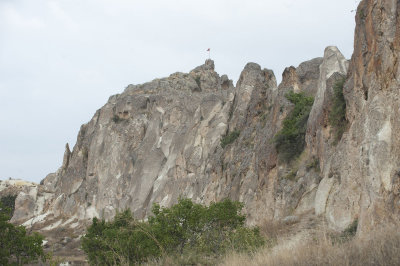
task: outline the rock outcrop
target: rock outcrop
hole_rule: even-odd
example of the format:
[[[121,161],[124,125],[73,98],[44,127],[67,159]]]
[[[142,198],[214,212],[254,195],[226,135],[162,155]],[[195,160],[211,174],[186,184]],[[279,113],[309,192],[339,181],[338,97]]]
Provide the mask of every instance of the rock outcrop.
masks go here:
[[[327,183],[330,191],[326,204],[325,213],[329,223],[342,229],[352,219],[359,217],[361,233],[367,232],[378,224],[388,222],[399,219],[399,175],[400,123],[398,118],[400,110],[399,91],[399,80],[400,70],[398,62],[400,43],[400,23],[399,19],[400,7],[399,1],[393,0],[363,0],[357,8],[354,51],[350,64],[348,78],[344,90],[347,107],[346,116],[350,124],[348,132],[344,135],[329,163],[325,169],[323,182]]]
[[[293,76],[285,76],[279,90],[273,72],[254,63],[247,63],[235,88],[225,75],[221,77],[214,71],[214,62],[210,60],[188,73],[176,73],[167,78],[154,80],[142,85],[129,85],[122,94],[112,96],[104,107],[98,110],[90,122],[82,126],[72,153],[67,144],[62,166],[56,173],[48,175],[41,183],[40,188],[48,193],[53,193],[51,197],[38,194],[29,198],[18,196],[16,203],[21,209],[28,199],[35,206],[40,199],[40,213],[30,210],[25,215],[16,215],[12,221],[44,230],[72,224],[77,231],[81,230],[92,217],[112,218],[118,210],[130,208],[138,218],[146,218],[154,201],[168,207],[177,201],[178,197],[189,197],[198,202],[207,203],[228,197],[245,202],[250,224],[258,223],[267,218],[279,219],[291,214],[296,208],[304,191],[297,190],[305,184],[282,179],[290,170],[288,166],[280,164],[272,139],[281,127],[281,123],[293,106],[285,97],[285,93],[292,90],[313,94],[309,84],[318,84],[320,77],[318,62],[325,72],[334,72],[333,65],[324,66],[324,59],[315,59],[300,65],[299,70],[291,66]],[[222,147],[220,140],[235,131],[240,132],[238,138],[232,144]],[[336,50],[339,58],[344,57]]]
[[[91,121],[81,127],[76,144],[71,152],[67,145],[62,166],[56,173],[48,175],[40,184],[19,192],[13,222],[22,224],[54,237],[54,242],[59,241],[63,231],[78,238],[92,217],[111,219],[118,210],[130,208],[137,218],[146,218],[154,202],[170,207],[181,196],[207,204],[227,197],[244,202],[249,224],[258,224],[267,219],[284,220],[306,212],[312,212],[325,218],[329,227],[341,231],[358,218],[360,222],[360,233],[366,232],[378,223],[399,219],[400,190],[400,126],[399,75],[400,23],[399,19],[400,2],[393,0],[363,0],[358,8],[356,17],[355,48],[351,61],[346,60],[336,47],[327,47],[323,56],[286,69],[278,86],[273,72],[254,63],[247,63],[235,87],[226,75],[220,76],[214,71],[214,62],[209,60],[189,73],[175,73],[168,77],[140,85],[129,85],[122,94],[112,96],[104,106],[96,112]],[[305,150],[296,160],[288,163],[279,160],[273,138],[281,128],[284,120],[294,107],[285,96],[288,91],[301,92],[315,99],[308,119]],[[337,81],[346,78],[344,94],[348,127],[340,139],[335,139],[329,117],[334,99],[333,87]]]

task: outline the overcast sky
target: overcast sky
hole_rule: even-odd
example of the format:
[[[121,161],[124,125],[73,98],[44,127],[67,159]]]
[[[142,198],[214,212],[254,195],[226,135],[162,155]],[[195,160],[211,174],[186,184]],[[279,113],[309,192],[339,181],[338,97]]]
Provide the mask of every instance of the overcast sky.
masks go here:
[[[111,95],[122,92],[128,84],[138,84],[179,71],[186,72],[203,63],[207,57],[206,49],[211,47],[211,56],[220,75],[226,74],[236,82],[241,71],[247,62],[255,62],[264,67],[273,69],[279,81],[284,68],[291,65],[298,66],[301,62],[323,55],[324,48],[329,45],[336,45],[346,57],[350,58],[353,50],[354,18],[356,2],[352,0],[206,0],[199,1],[179,0],[0,0],[0,180],[10,177],[39,182],[49,173],[54,172],[61,166],[65,143],[69,143],[71,147],[75,144],[80,125],[89,121],[97,109],[104,105]]]

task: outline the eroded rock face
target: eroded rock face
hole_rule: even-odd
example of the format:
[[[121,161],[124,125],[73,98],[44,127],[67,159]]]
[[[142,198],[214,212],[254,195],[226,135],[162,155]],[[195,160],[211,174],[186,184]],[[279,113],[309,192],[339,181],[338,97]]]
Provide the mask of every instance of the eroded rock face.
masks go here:
[[[109,219],[119,210],[130,208],[138,218],[144,218],[154,202],[160,202],[164,205],[169,205],[176,200],[178,196],[193,197],[200,194],[201,186],[204,186],[204,177],[208,167],[211,154],[219,144],[220,137],[227,131],[229,115],[234,97],[231,82],[225,77],[221,79],[214,69],[214,63],[208,59],[205,64],[195,69],[188,74],[176,73],[165,79],[159,79],[142,85],[130,86],[120,95],[112,96],[104,107],[97,111],[91,122],[82,126],[77,141],[66,168],[54,176],[44,179],[44,187],[55,188],[55,197],[61,198],[59,208],[66,216],[75,216],[80,220],[88,220],[95,216]]]
[[[13,218],[14,222],[30,226],[56,238],[55,229],[65,228],[78,235],[83,232],[86,224],[94,217],[109,219],[119,210],[130,208],[138,219],[148,215],[154,201],[166,206],[174,204],[179,196],[191,198],[195,201],[207,204],[227,197],[242,201],[250,224],[260,223],[267,219],[285,219],[307,212],[314,212],[325,217],[330,227],[339,230],[346,228],[354,219],[359,218],[362,232],[383,221],[398,219],[400,178],[400,167],[399,76],[399,2],[392,0],[369,1],[363,0],[358,8],[354,55],[349,63],[336,47],[327,47],[323,56],[286,69],[283,74],[282,83],[278,86],[273,72],[254,63],[247,63],[235,87],[225,74],[220,77],[214,70],[214,62],[209,60],[189,73],[175,73],[168,77],[140,85],[129,85],[122,94],[112,96],[104,106],[96,112],[91,121],[81,127],[75,146],[71,152],[67,145],[62,167],[55,173],[48,175],[41,184],[19,193],[16,202],[17,211]],[[273,140],[293,106],[284,96],[289,91],[302,92],[315,99],[308,121],[305,150],[296,161],[288,163],[279,161]],[[347,111],[348,128],[339,141],[334,140],[329,118],[334,95],[333,88],[336,82],[347,76],[344,89]],[[223,148],[220,141],[233,132],[240,134]]]
[[[200,202],[204,197],[202,193],[208,182],[212,155],[220,145],[220,137],[226,133],[235,95],[234,87],[226,75],[221,77],[214,71],[214,62],[208,59],[205,64],[188,73],[176,73],[167,78],[154,80],[142,85],[129,85],[122,94],[110,97],[106,105],[96,112],[91,121],[81,127],[76,144],[71,153],[67,144],[62,166],[56,173],[48,175],[39,186],[19,194],[16,201],[18,211],[14,216],[12,221],[40,231],[55,242],[65,238],[75,238],[84,232],[86,226],[94,216],[106,219],[112,218],[118,210],[130,208],[137,218],[145,218],[155,201],[167,206],[173,204],[179,196],[192,198]],[[46,191],[45,198],[42,191]]]
[[[179,196],[191,198],[198,202],[207,203],[229,197],[246,203],[251,222],[255,223],[270,215],[279,217],[287,211],[275,210],[276,183],[279,183],[276,151],[271,140],[279,129],[282,121],[290,110],[291,104],[283,95],[294,87],[277,88],[276,80],[273,72],[254,63],[247,63],[235,88],[225,74],[221,78],[214,70],[214,62],[208,59],[205,64],[187,73],[176,73],[167,78],[160,79],[141,85],[129,85],[122,94],[110,97],[106,105],[97,111],[91,121],[81,127],[76,144],[72,151],[66,146],[63,163],[57,172],[46,177],[37,190],[46,191],[46,198],[31,190],[29,199],[30,205],[41,204],[34,210],[26,207],[27,197],[21,194],[17,197],[17,206],[26,214],[14,216],[13,221],[47,231],[62,226],[73,226],[77,231],[82,230],[92,217],[112,218],[118,210],[130,208],[138,218],[143,218],[148,214],[153,203],[158,202],[165,206],[175,203]],[[241,131],[238,140],[223,149],[220,144],[222,138],[234,130]],[[268,206],[255,214],[254,210],[267,202]]]
[[[15,221],[17,221],[22,218],[24,220],[29,217],[32,217],[35,213],[36,198],[38,193],[38,184],[21,180],[10,179],[8,180],[0,181],[0,198],[7,197],[14,197],[18,196],[18,200],[15,204],[18,206],[13,213],[13,217]]]
[[[39,213],[29,210],[25,216],[18,216],[14,220],[47,231],[62,226],[73,226],[79,232],[92,217],[112,218],[118,210],[130,208],[138,218],[144,218],[149,212],[153,203],[158,202],[165,206],[169,206],[176,202],[179,196],[191,198],[198,202],[208,203],[228,197],[245,202],[250,223],[257,223],[267,218],[289,216],[288,205],[293,211],[302,193],[296,190],[302,183],[282,181],[280,177],[288,171],[286,165],[280,166],[272,139],[280,128],[283,120],[293,107],[284,95],[291,90],[300,90],[319,81],[319,68],[314,65],[321,59],[317,59],[301,64],[302,81],[296,80],[297,88],[290,82],[283,82],[279,89],[273,72],[254,63],[247,63],[235,88],[226,76],[220,77],[214,70],[214,62],[210,60],[188,73],[176,73],[167,78],[160,79],[141,85],[129,85],[122,94],[111,97],[105,106],[98,110],[90,122],[82,126],[73,150],[66,148],[62,167],[55,173],[47,176],[40,187],[53,195],[45,198]],[[225,148],[220,145],[221,139],[234,131],[240,131],[239,138]],[[22,203],[22,195],[16,201],[19,208],[26,210]],[[297,199],[292,198],[294,190]],[[312,74],[304,70],[309,68]]]
[[[363,0],[357,9],[354,52],[351,60],[349,78],[345,86],[345,97],[347,104],[347,118],[350,124],[350,128],[338,145],[336,154],[331,158],[331,167],[327,170],[334,179],[327,205],[326,214],[330,222],[337,226],[343,225],[352,218],[359,216],[361,230],[366,232],[378,224],[399,219],[399,174],[400,123],[398,118],[400,110],[399,93],[399,66],[398,61],[400,45],[400,23],[399,19],[400,3],[394,0],[368,1]]]
[[[323,62],[323,58],[319,57],[302,63],[296,68],[294,66],[286,67],[282,75],[282,81],[278,88],[287,88],[291,87],[295,93],[302,92],[309,96],[314,96],[318,88],[318,81],[320,77],[320,66]]]
[[[320,75],[318,80],[318,84],[314,99],[314,103],[308,119],[308,125],[306,139],[307,145],[311,156],[319,159],[319,163],[323,167],[334,152],[335,148],[333,144],[332,130],[329,121],[329,114],[331,110],[334,95],[333,88],[335,83],[341,79],[346,77],[348,68],[348,62],[336,47],[326,47],[324,54],[324,58],[320,66]]]
[[[344,94],[347,106],[346,116],[349,123],[349,128],[337,145],[332,145],[332,137],[327,119],[327,111],[330,105],[331,93],[328,84],[344,75],[347,67],[342,57],[343,66],[335,68],[336,73],[327,80],[327,89],[319,85],[315,103],[308,122],[308,129],[307,142],[310,153],[314,154],[319,160],[321,172],[323,178],[318,187],[315,200],[315,208],[316,214],[323,214],[332,228],[343,230],[355,219],[359,218],[360,234],[367,232],[379,224],[399,219],[399,145],[400,138],[399,133],[400,125],[397,118],[400,112],[398,99],[399,89],[399,69],[397,60],[399,53],[399,1],[368,1],[364,0],[359,5],[356,18],[355,49],[350,63],[348,76],[344,89]]]

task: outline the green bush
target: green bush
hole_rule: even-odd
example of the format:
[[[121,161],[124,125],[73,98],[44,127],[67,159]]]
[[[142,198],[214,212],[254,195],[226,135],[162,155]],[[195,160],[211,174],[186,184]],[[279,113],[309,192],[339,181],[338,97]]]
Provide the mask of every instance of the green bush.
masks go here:
[[[337,81],[333,87],[334,91],[334,95],[332,107],[329,114],[329,121],[333,128],[335,140],[335,144],[340,140],[343,134],[347,127],[348,123],[345,116],[346,112],[346,104],[343,93],[343,89],[345,81],[345,78],[344,78]]]
[[[232,143],[239,137],[240,133],[240,131],[239,130],[235,130],[233,131],[221,139],[221,146],[223,149],[228,145]]]
[[[366,14],[365,14],[363,9],[360,9],[358,12],[358,14],[361,20],[364,20],[366,18]]]
[[[352,239],[356,235],[358,226],[358,219],[355,219],[345,230],[338,235],[331,235],[332,242],[333,244],[338,243],[343,243],[348,241]]]
[[[292,111],[288,115],[283,122],[283,128],[276,134],[274,138],[275,146],[279,154],[279,158],[287,162],[288,162],[297,157],[301,154],[304,149],[305,144],[305,140],[306,128],[309,115],[314,101],[313,97],[307,97],[302,93],[298,93],[290,92],[285,95],[287,99],[295,105]]]
[[[37,262],[39,259],[46,260],[45,254],[42,247],[42,244],[44,237],[37,233],[33,233],[32,235],[27,235],[25,227],[21,226],[16,226],[10,223],[9,223],[11,211],[10,208],[3,206],[2,201],[0,201],[0,265],[20,265]]]
[[[297,168],[292,170],[283,178],[293,181],[294,181],[297,175],[298,170]]]
[[[243,207],[241,203],[228,200],[212,204],[208,207],[194,203],[188,199],[179,199],[178,203],[170,208],[163,208],[155,204],[152,210],[154,215],[148,218],[148,222],[140,222],[134,219],[129,210],[117,214],[113,221],[109,222],[101,221],[95,218],[87,233],[82,239],[82,247],[88,256],[89,262],[94,265],[114,265],[139,263],[154,259],[170,257],[175,259],[175,263],[184,264],[192,264],[205,263],[202,259],[219,257],[229,250],[246,251],[252,251],[264,244],[264,240],[261,236],[257,228],[248,228],[244,226],[245,216],[240,213]]]
[[[114,123],[118,123],[122,121],[124,119],[121,119],[118,115],[114,115],[112,118],[112,120]]]
[[[345,237],[354,237],[357,231],[358,225],[358,219],[356,219],[342,232],[342,236]]]
[[[318,172],[318,173],[320,172],[320,168],[319,159],[317,158],[313,158],[312,161],[309,162],[306,166],[307,171],[311,171],[309,170],[314,169],[314,171]]]
[[[201,83],[200,76],[195,76],[195,78],[194,78],[196,83],[200,89],[201,87]]]
[[[10,196],[5,196],[0,198],[0,201],[4,208],[10,209],[9,210],[9,216],[12,217],[15,209],[15,203],[16,195],[8,195]]]
[[[148,224],[134,220],[130,211],[124,211],[124,212],[117,214],[113,222],[100,221],[96,218],[94,218],[92,224],[88,229],[87,233],[82,239],[82,247],[88,256],[89,262],[94,265],[118,265],[125,264],[130,261],[139,262],[143,261],[143,258],[159,256],[160,250],[152,238],[148,237],[149,232],[149,228]]]

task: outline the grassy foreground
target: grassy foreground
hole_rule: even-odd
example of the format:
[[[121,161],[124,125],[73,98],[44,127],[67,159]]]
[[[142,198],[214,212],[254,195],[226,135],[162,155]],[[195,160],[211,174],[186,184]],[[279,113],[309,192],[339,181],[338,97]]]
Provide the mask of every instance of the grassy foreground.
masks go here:
[[[228,253],[220,265],[228,266],[243,265],[249,266],[254,265],[299,265],[297,266],[321,265],[400,265],[400,232],[398,224],[397,226],[387,226],[372,232],[367,237],[355,237],[346,241],[336,241],[328,234],[321,232],[319,236],[310,240],[300,241],[293,245],[283,243],[271,249],[264,248],[250,255],[241,253]]]
[[[113,221],[107,222],[95,219],[82,240],[82,247],[88,256],[90,265],[219,265],[223,266],[284,265],[400,265],[400,224],[382,226],[361,235],[357,235],[358,223],[357,218],[341,233],[329,231],[326,227],[324,218],[311,212],[279,222],[273,221],[264,221],[260,227],[250,228],[245,226],[245,215],[241,214],[242,204],[228,200],[206,206],[194,203],[188,199],[180,199],[178,203],[170,208],[163,208],[158,205],[153,205],[153,215],[145,222],[136,221],[128,210],[118,214]]]

